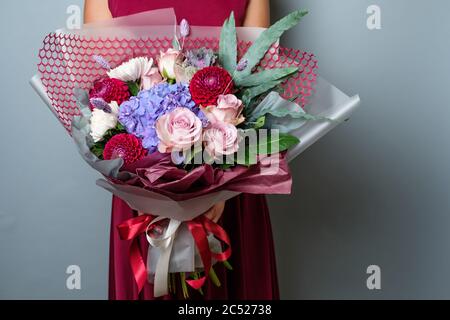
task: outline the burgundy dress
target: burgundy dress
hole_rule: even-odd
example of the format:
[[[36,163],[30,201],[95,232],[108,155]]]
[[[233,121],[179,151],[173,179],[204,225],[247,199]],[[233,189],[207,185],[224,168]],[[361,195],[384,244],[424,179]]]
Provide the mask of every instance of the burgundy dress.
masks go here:
[[[204,296],[200,296],[196,291],[190,289],[190,296],[194,299],[229,299],[234,300],[279,299],[276,265],[270,218],[265,196],[244,194],[228,201],[220,223],[231,237],[233,253],[230,261],[235,271],[228,271],[221,265],[217,265],[215,269],[222,283],[222,287],[218,288],[208,281]],[[217,26],[222,24],[232,10],[235,13],[237,24],[242,25],[247,7],[247,0],[109,0],[110,9],[114,17],[127,15],[150,10],[171,7],[175,8],[178,19],[186,18],[192,25],[206,25]],[[153,300],[153,287],[148,282],[143,290],[139,295],[129,262],[129,252],[130,242],[121,240],[116,229],[117,225],[135,216],[135,214],[126,203],[114,196],[112,208],[112,218],[110,252],[109,296],[110,300]],[[147,255],[148,244],[144,236],[140,240],[141,250],[145,260]],[[169,296],[164,299],[175,298]],[[177,293],[182,291],[178,288]]]

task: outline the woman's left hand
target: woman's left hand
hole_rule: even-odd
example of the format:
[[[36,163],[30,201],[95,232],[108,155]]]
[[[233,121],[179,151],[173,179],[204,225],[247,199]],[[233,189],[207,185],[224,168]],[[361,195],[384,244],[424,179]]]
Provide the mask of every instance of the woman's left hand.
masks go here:
[[[225,201],[218,203],[204,214],[206,217],[216,223],[219,221],[222,216],[223,213],[225,208]]]

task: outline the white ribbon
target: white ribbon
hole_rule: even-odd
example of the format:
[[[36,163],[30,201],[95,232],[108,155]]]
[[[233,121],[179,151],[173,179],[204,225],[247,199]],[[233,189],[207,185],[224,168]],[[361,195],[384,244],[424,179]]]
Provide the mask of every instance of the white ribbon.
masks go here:
[[[155,239],[149,236],[149,232],[150,227],[159,222],[167,218],[160,217],[155,219],[151,222],[147,228],[146,236],[147,240],[152,247],[159,248],[160,252],[160,256],[158,262],[156,266],[154,282],[154,297],[161,297],[167,295],[169,292],[168,287],[168,283],[169,265],[174,242],[176,235],[178,229],[183,222],[171,219],[168,226],[165,231],[163,236]]]

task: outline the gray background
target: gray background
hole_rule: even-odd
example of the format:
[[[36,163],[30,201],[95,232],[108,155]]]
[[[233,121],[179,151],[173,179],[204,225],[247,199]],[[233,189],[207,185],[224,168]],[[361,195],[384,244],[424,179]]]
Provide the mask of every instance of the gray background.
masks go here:
[[[270,201],[277,252],[282,298],[307,299],[450,298],[450,211],[449,189],[450,181],[450,116],[449,101],[450,67],[449,20],[450,3],[445,0],[422,1],[404,0],[320,0],[298,1],[278,0],[273,2],[273,14],[275,19],[298,7],[309,8],[310,14],[297,29],[285,38],[285,44],[308,49],[316,53],[320,61],[320,74],[350,95],[360,93],[363,106],[352,119],[309,149],[292,167],[295,180],[293,196],[271,197]],[[0,133],[1,167],[0,193],[0,299],[23,298],[102,299],[107,297],[108,252],[110,196],[94,184],[97,175],[82,162],[65,132],[27,84],[35,69],[37,51],[45,34],[65,24],[67,5],[83,3],[75,0],[15,1],[0,1],[1,78],[0,87],[2,100]],[[382,268],[382,291],[369,291],[366,287],[366,267],[374,263]],[[66,290],[66,267],[73,264],[82,267],[82,291]],[[369,31],[366,26],[366,7],[377,3],[382,9],[382,30]]]

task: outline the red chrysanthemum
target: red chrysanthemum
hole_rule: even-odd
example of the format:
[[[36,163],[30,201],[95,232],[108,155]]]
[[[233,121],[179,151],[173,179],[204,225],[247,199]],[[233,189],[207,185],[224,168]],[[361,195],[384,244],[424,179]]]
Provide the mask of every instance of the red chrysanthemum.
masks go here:
[[[90,98],[101,98],[108,103],[115,101],[120,105],[125,101],[126,101],[130,98],[130,94],[128,86],[126,83],[120,80],[112,78],[105,78],[99,80],[95,82],[93,87],[90,92]],[[94,108],[91,106],[92,110]]]
[[[217,102],[219,95],[233,93],[234,89],[234,85],[232,81],[232,77],[229,72],[222,68],[213,66],[214,67],[208,67],[200,70],[195,74],[190,83],[190,90],[193,101],[199,105],[205,107],[213,105],[217,105]]]
[[[110,160],[120,158],[124,159],[125,165],[128,165],[136,162],[146,156],[148,152],[144,149],[140,140],[134,135],[125,133],[116,135],[109,140],[104,149],[103,156],[104,160]]]

